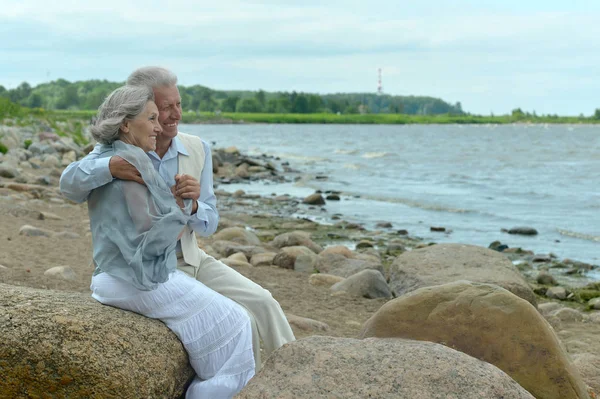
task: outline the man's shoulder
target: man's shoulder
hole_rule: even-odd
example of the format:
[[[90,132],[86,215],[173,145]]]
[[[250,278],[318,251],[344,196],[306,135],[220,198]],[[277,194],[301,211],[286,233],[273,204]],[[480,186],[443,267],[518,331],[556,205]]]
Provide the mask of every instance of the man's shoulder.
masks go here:
[[[193,146],[196,148],[201,148],[206,149],[207,145],[205,141],[199,137],[194,135],[189,134],[178,131],[178,133],[176,137],[178,137],[183,144],[187,147],[188,145]]]

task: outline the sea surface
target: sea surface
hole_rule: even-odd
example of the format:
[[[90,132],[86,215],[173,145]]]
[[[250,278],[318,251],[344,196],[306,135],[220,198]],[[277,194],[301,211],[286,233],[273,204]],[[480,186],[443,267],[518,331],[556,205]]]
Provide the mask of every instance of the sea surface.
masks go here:
[[[487,246],[496,239],[512,247],[530,249],[540,254],[552,253],[561,258],[569,258],[598,265],[600,261],[600,126],[587,125],[255,125],[181,125],[180,130],[201,137],[216,147],[236,146],[240,151],[255,155],[266,154],[280,157],[302,172],[302,179],[294,184],[270,185],[259,183],[219,187],[228,191],[242,188],[248,193],[306,196],[317,189],[342,191],[342,202],[327,201],[328,216],[339,212],[345,220],[363,222],[368,229],[380,221],[390,221],[396,229],[406,229],[412,235],[436,242],[457,242]],[[516,226],[529,226],[538,230],[538,236],[515,236],[500,231]],[[430,232],[432,226],[445,227],[450,233]]]

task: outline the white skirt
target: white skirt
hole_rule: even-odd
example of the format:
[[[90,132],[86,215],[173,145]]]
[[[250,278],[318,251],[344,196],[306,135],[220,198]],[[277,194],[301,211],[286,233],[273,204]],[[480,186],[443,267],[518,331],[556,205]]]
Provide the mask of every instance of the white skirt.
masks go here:
[[[217,293],[179,270],[175,270],[170,276],[168,281],[159,285],[158,289],[151,291],[142,291],[123,281],[104,273],[93,276],[91,286],[93,298],[104,304],[135,312],[147,317],[161,320],[175,333],[183,344],[188,354],[190,363],[197,375],[185,394],[187,398],[231,398],[242,389],[254,375],[255,365],[253,356],[251,327],[249,317],[243,308],[233,301]]]

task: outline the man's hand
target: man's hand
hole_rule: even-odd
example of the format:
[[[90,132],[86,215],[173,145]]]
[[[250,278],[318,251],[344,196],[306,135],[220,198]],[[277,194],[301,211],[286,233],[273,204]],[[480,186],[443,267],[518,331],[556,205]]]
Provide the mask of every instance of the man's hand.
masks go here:
[[[140,173],[134,166],[122,158],[118,156],[111,156],[109,163],[109,168],[110,172],[113,177],[118,179],[125,180],[134,181],[140,184],[145,185]]]
[[[198,180],[191,176],[186,174],[179,174],[175,175],[176,187],[175,195],[185,199],[193,199],[192,214],[194,214],[197,212],[198,206],[197,202],[200,196],[200,184]]]

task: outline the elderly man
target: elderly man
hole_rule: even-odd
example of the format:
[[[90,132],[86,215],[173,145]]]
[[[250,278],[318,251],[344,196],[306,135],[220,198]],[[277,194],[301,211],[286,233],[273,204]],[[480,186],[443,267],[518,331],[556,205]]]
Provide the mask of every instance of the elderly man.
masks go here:
[[[156,150],[147,153],[156,170],[179,197],[193,199],[193,211],[195,217],[190,221],[177,245],[178,255],[178,268],[217,292],[237,302],[247,310],[252,320],[253,344],[257,372],[260,368],[260,340],[262,339],[266,354],[295,339],[293,333],[279,304],[268,291],[202,251],[197,245],[196,234],[207,236],[216,232],[219,218],[213,187],[211,151],[207,143],[197,137],[179,132],[178,125],[181,118],[181,99],[177,86],[177,78],[171,71],[158,67],[145,67],[132,72],[127,81],[127,85],[152,87],[159,113],[158,118],[162,131],[157,137]],[[71,164],[64,170],[60,180],[60,189],[66,197],[76,202],[85,202],[92,190],[108,183],[114,179],[131,180],[144,184],[137,169],[120,157],[100,158],[97,146],[91,153],[81,160]]]

